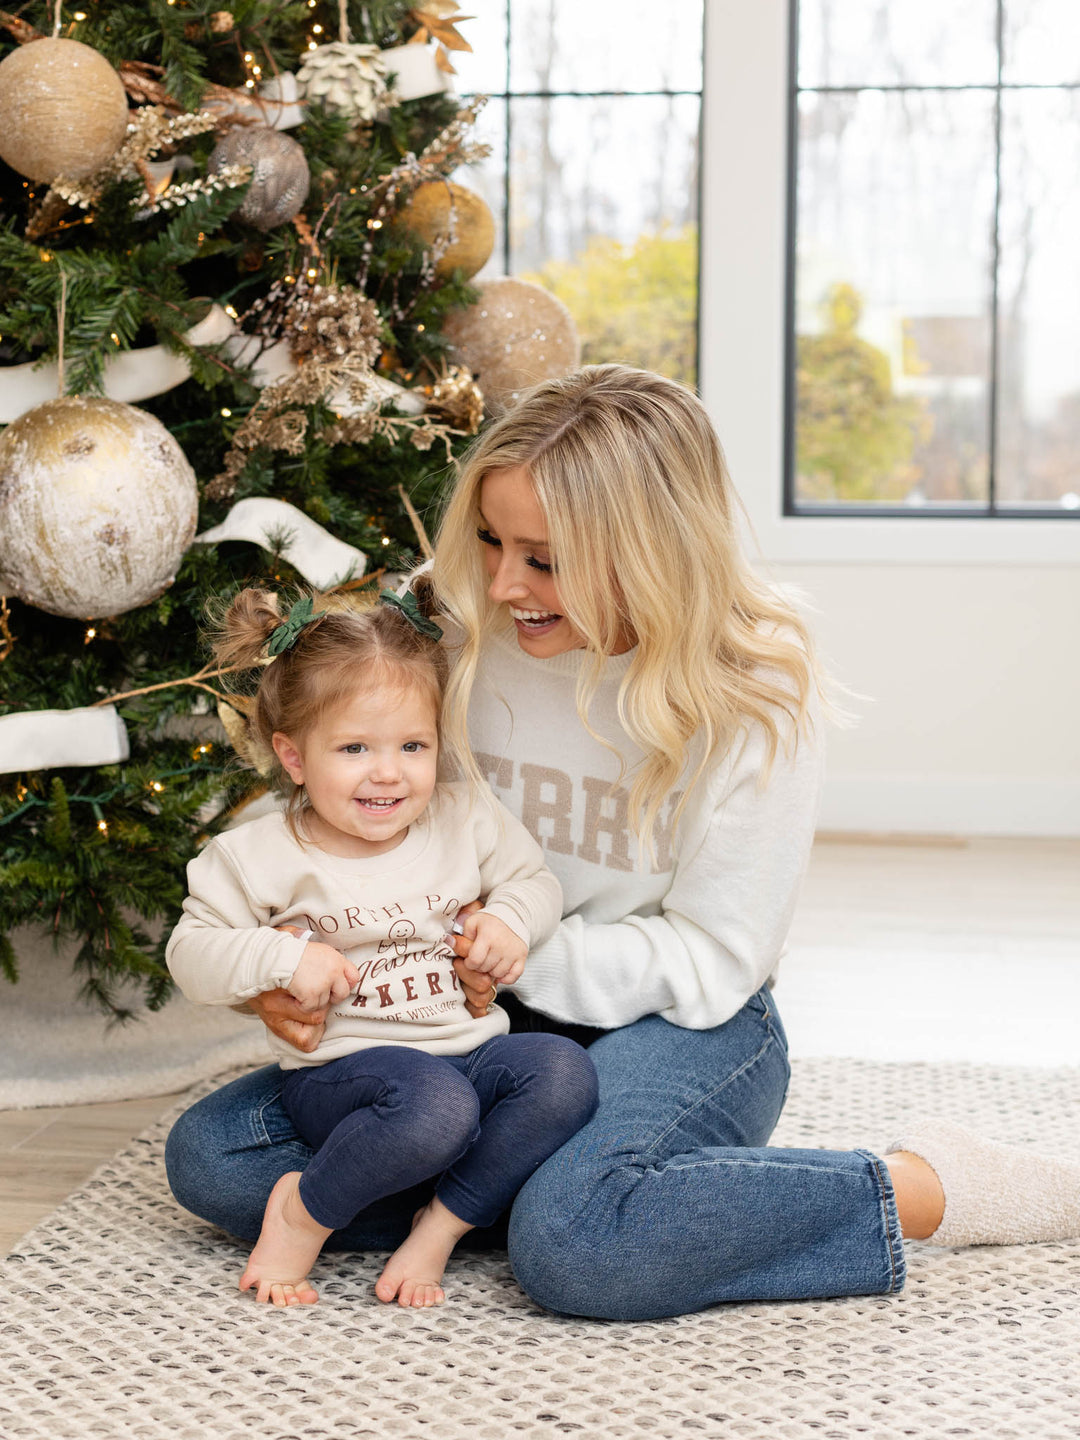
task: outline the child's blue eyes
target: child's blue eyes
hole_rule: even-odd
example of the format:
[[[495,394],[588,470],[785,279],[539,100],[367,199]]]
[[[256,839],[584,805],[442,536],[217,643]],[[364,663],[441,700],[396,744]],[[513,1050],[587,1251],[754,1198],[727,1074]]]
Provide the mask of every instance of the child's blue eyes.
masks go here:
[[[484,544],[498,549],[502,549],[502,542],[484,527],[478,527],[476,533],[479,540]],[[525,557],[525,564],[542,573],[552,573],[553,569],[552,564],[542,561],[531,555]]]
[[[365,753],[368,747],[359,741],[342,746],[342,753],[353,755]],[[426,747],[424,742],[416,741],[412,742],[405,742],[401,747],[403,752],[413,754],[422,752]]]

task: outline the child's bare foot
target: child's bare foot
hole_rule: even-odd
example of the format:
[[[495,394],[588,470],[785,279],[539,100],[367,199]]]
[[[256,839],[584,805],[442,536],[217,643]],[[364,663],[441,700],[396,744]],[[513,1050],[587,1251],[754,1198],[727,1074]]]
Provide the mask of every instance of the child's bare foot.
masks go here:
[[[446,1264],[458,1240],[473,1227],[456,1216],[436,1197],[416,1215],[411,1235],[391,1256],[375,1286],[375,1294],[386,1304],[396,1299],[402,1307],[425,1307],[444,1304],[445,1296],[441,1283]]]
[[[268,1198],[260,1236],[249,1258],[239,1285],[241,1291],[257,1286],[256,1300],[280,1306],[317,1303],[317,1293],[307,1279],[307,1274],[332,1230],[317,1224],[308,1213],[298,1193],[301,1172],[290,1172],[279,1179]]]

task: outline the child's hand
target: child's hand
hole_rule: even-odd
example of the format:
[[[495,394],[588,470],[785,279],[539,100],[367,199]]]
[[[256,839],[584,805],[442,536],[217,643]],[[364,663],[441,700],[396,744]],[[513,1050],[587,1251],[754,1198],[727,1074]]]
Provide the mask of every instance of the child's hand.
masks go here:
[[[463,919],[462,924],[465,936],[470,942],[468,957],[469,968],[489,976],[493,982],[512,983],[523,973],[528,947],[506,924],[490,913],[481,910]]]
[[[305,1010],[314,1011],[325,1009],[328,1005],[345,999],[359,982],[359,973],[340,951],[322,942],[309,942],[305,947],[301,960],[285,988]]]

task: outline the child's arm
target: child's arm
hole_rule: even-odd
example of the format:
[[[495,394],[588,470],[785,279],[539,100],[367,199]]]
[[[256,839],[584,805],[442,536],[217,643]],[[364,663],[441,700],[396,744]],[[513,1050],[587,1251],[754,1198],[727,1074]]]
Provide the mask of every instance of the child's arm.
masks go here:
[[[471,810],[480,869],[484,908],[461,920],[464,937],[469,943],[468,965],[498,983],[513,984],[522,974],[529,949],[552,935],[561,918],[562,890],[556,878],[545,865],[541,849],[521,823],[492,798],[491,805],[481,800]]]
[[[197,1003],[233,1006],[267,990],[288,986],[304,956],[307,943],[292,935],[270,928],[271,910],[253,891],[232,856],[215,840],[187,865],[189,891],[181,917],[170,938],[166,953],[167,966],[186,997]]]
[[[528,946],[508,925],[487,910],[483,909],[468,916],[461,922],[464,935],[471,942],[468,953],[469,967],[489,977],[492,982],[511,984],[524,972]]]
[[[329,1005],[345,999],[359,982],[359,973],[340,951],[322,942],[309,941],[305,945],[302,957],[285,989],[308,1011],[324,1010]]]

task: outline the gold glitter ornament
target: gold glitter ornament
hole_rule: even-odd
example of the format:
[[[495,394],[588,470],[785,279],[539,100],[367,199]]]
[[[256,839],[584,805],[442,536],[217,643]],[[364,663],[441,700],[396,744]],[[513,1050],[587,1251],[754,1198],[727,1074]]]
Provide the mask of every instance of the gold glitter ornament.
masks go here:
[[[0,158],[15,171],[37,182],[50,182],[59,176],[78,180],[100,169],[125,140],[129,114],[125,89],[115,69],[101,53],[78,41],[61,38],[43,38],[13,49],[0,64]]]
[[[572,315],[559,299],[536,284],[506,277],[478,282],[480,297],[471,307],[449,313],[441,331],[451,347],[450,357],[471,370],[483,393],[489,414],[499,414],[514,403],[522,391],[543,380],[563,376],[580,364],[580,344]]]
[[[379,47],[340,40],[319,46],[308,53],[296,75],[300,99],[308,103],[318,102],[331,113],[363,121],[372,121],[380,109],[394,103],[394,98],[387,90],[388,64],[382,59]]]
[[[484,396],[469,370],[462,366],[447,366],[433,385],[423,387],[429,411],[454,429],[469,434],[476,434],[483,420]]]
[[[198,503],[196,477],[179,444],[155,416],[110,399],[66,397],[39,404],[0,433],[0,592],[15,596],[51,614],[83,619],[115,615],[148,604],[172,584],[178,565],[195,534]]]
[[[475,275],[491,256],[495,239],[495,225],[491,210],[478,194],[456,183],[440,179],[425,182],[415,189],[400,211],[400,218],[407,227],[421,236],[427,247],[435,252],[435,275],[447,279],[455,269],[460,269],[466,279]]]
[[[212,151],[208,166],[209,174],[215,174],[235,165],[251,165],[253,173],[252,183],[237,213],[243,220],[264,231],[293,219],[302,209],[310,188],[310,173],[306,157],[300,144],[289,136],[267,126],[238,126],[227,133]]]
[[[286,314],[286,328],[293,357],[299,361],[313,355],[326,360],[351,358],[366,366],[372,366],[379,355],[382,324],[377,305],[351,285],[325,287],[316,285],[291,305]]]

